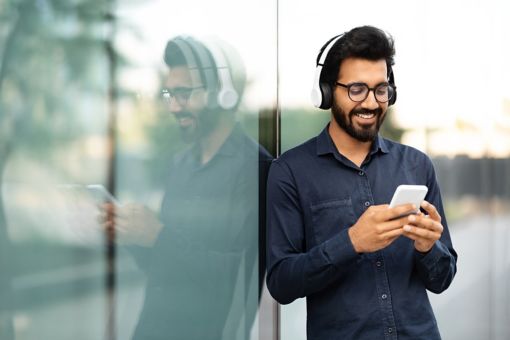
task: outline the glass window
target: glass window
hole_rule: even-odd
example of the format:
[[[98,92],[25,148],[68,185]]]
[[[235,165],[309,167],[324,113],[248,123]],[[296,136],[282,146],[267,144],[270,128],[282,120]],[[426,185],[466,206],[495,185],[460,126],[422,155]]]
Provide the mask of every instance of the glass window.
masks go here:
[[[276,65],[276,9],[272,3],[226,1],[146,2],[88,0],[70,4],[47,0],[29,2],[0,1],[0,171],[2,175],[0,211],[0,339],[146,339],[154,337],[185,339],[259,339],[259,306],[264,268],[264,226],[265,178],[272,156],[275,136],[258,128],[275,123]]]

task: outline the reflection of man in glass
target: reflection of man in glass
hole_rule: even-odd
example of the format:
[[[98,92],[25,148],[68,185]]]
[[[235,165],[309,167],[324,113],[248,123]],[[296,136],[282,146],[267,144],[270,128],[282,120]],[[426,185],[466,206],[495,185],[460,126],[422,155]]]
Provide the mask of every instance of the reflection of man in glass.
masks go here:
[[[388,108],[396,98],[396,89],[391,68],[394,54],[393,40],[376,27],[365,26],[356,28],[329,41],[319,54],[316,81],[313,92],[316,106],[331,110],[331,120],[319,136],[285,153],[272,164],[268,180],[268,289],[280,303],[289,303],[300,297],[307,297],[307,333],[309,339],[441,339],[426,290],[440,294],[450,285],[456,272],[457,255],[452,245],[432,163],[426,155],[413,148],[382,138],[378,133]],[[389,208],[388,204],[396,188],[402,184],[427,185],[428,193],[420,213],[408,214],[420,208],[410,204]]]
[[[183,138],[190,146],[175,157],[169,170],[159,221],[149,216],[141,220],[132,213],[133,207],[120,208],[115,222],[120,238],[123,231],[136,228],[140,231],[162,228],[156,236],[154,245],[150,249],[135,249],[148,277],[144,306],[134,335],[134,339],[238,339],[249,332],[258,304],[258,272],[259,170],[269,164],[270,156],[245,134],[235,119],[235,112],[239,104],[245,81],[244,72],[234,51],[228,50],[226,45],[205,43],[189,37],[177,37],[168,42],[165,52],[165,62],[169,68],[163,92],[170,112],[175,116]],[[128,225],[138,218],[137,227]]]
[[[9,261],[9,257],[11,249],[11,245],[9,241],[6,225],[7,225],[3,212],[0,212],[0,266],[1,270],[0,279],[0,339],[11,340],[9,339],[14,339],[14,335],[11,300],[12,296],[11,283],[11,271],[12,266]]]

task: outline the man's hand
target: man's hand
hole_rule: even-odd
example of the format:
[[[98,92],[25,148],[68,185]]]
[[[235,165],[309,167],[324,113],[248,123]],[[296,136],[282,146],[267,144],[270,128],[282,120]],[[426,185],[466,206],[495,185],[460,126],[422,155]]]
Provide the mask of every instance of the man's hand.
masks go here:
[[[415,249],[420,252],[425,253],[431,249],[436,241],[440,238],[444,229],[441,223],[441,217],[434,206],[427,201],[423,201],[421,206],[428,214],[427,216],[421,213],[417,215],[411,215],[407,217],[408,222],[404,227],[404,236],[414,240]]]
[[[417,209],[414,205],[410,204],[402,205],[392,208],[385,204],[370,207],[362,214],[358,220],[348,231],[349,236],[356,252],[361,253],[366,253],[373,252],[385,248],[397,238],[403,234],[403,226],[407,224],[409,220],[407,216],[399,218],[398,217]]]
[[[155,242],[161,230],[163,225],[158,219],[156,214],[143,205],[132,203],[120,206],[115,206],[112,204],[107,203],[102,206],[102,215],[103,225],[108,236],[121,244],[134,244],[144,246],[152,246]]]

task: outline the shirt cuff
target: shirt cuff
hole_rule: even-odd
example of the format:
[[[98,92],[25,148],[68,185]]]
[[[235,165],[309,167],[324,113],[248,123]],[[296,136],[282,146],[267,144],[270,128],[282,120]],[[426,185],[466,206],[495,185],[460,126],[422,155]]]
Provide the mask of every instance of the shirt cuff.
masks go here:
[[[355,250],[353,245],[348,234],[348,228],[345,228],[339,233],[332,238],[325,242],[324,247],[324,251],[328,257],[331,263],[336,266],[342,266],[356,259],[359,255]]]
[[[415,251],[416,256],[419,261],[428,269],[433,269],[442,256],[443,255],[443,251],[441,248],[440,244],[437,240],[430,250],[426,253],[421,253],[416,250]]]

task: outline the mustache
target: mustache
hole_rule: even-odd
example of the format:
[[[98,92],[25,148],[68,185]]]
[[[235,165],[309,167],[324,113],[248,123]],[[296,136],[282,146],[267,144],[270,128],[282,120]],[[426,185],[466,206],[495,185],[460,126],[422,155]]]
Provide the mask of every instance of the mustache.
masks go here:
[[[192,118],[194,117],[191,113],[187,112],[176,112],[178,113],[173,113],[173,114],[176,119],[185,118]]]
[[[359,109],[353,109],[350,113],[349,115],[351,116],[355,114],[371,114],[380,115],[383,113],[382,108],[378,108],[373,110],[370,110],[358,108]]]

